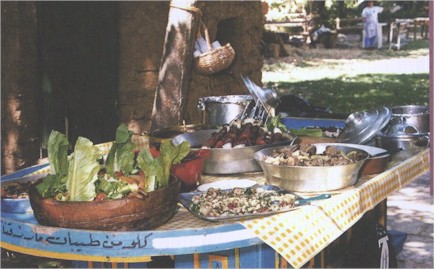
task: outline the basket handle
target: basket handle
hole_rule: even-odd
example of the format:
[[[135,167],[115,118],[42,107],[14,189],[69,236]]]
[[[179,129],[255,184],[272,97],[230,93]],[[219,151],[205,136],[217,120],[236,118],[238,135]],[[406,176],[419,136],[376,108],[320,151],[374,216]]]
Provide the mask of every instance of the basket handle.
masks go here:
[[[202,37],[202,36],[200,32],[201,30],[201,25],[203,29],[204,30],[204,34],[207,46],[208,51],[210,51],[212,50],[211,41],[210,39],[208,30],[201,18],[200,19],[200,27],[198,32],[198,36],[201,37]]]

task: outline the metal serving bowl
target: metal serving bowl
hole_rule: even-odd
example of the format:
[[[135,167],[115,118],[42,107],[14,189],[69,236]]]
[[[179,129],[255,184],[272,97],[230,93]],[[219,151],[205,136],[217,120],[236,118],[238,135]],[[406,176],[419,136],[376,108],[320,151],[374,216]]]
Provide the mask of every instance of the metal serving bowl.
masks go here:
[[[277,146],[290,145],[294,139],[290,135],[284,134],[282,135],[286,137],[284,141],[266,145],[250,146],[239,148],[226,149],[220,148],[213,148],[209,149],[209,157],[204,159],[203,168],[202,172],[205,174],[232,174],[252,172],[261,172],[261,168],[253,157],[254,153],[264,148]],[[191,144],[191,149],[199,149],[206,140],[212,136],[212,133],[218,131],[218,129],[211,129],[209,130],[204,130],[187,133],[175,136],[172,140],[175,145],[181,144],[183,141],[187,141]]]
[[[366,161],[361,168],[360,175],[366,175],[377,174],[385,171],[391,158],[390,153],[385,149],[377,147],[365,145],[353,144],[332,143],[328,143],[328,145],[333,146],[346,146],[359,149],[368,152],[369,156]]]
[[[352,164],[332,166],[298,166],[276,165],[263,162],[264,158],[271,155],[276,150],[281,150],[285,147],[274,147],[261,150],[255,153],[254,157],[264,171],[267,183],[278,186],[290,191],[305,192],[319,192],[336,190],[348,187],[354,185],[358,180],[360,169],[365,162],[369,155],[366,151],[351,147],[334,145],[335,148],[342,151],[347,154],[352,151],[357,151],[364,154],[365,158]],[[329,144],[313,144],[316,148],[318,154],[323,153],[326,148]]]

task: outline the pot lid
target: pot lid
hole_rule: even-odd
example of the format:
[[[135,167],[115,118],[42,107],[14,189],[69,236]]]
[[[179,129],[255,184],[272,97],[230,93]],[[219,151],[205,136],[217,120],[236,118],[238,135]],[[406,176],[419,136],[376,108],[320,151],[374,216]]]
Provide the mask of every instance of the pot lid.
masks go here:
[[[369,141],[380,131],[387,125],[390,120],[392,114],[390,109],[386,107],[376,109],[362,112],[356,112],[350,115],[347,119],[345,123],[345,127],[338,137],[338,141],[342,143],[346,143],[363,144]]]

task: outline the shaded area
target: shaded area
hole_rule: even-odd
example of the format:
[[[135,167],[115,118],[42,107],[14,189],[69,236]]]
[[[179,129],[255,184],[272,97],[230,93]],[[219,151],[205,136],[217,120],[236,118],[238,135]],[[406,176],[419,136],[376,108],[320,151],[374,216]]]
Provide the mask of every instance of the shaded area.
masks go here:
[[[27,268],[25,269],[32,268],[71,268],[73,264],[69,261],[52,259],[49,258],[37,257],[9,251],[5,249],[1,249],[1,268]]]
[[[398,230],[407,233],[408,235],[402,251],[397,256],[398,268],[426,268],[433,269],[434,263],[434,242],[433,233],[434,231],[433,198],[430,194],[430,181],[431,173],[427,172],[417,179],[388,197],[387,225],[388,229]]]
[[[419,105],[428,105],[429,101],[429,74],[367,74],[354,77],[350,77],[342,76],[336,79],[326,79],[311,81],[306,81],[293,83],[289,82],[280,82],[274,85],[280,95],[294,94],[303,97],[313,104],[320,106],[329,108],[332,112],[339,113],[350,113],[385,106],[392,106],[412,104]]]
[[[38,42],[39,57],[38,70],[41,82],[40,93],[42,106],[40,106],[41,138],[42,148],[46,148],[46,142],[52,129],[65,132],[70,142],[74,143],[79,135],[89,138],[95,143],[105,142],[114,139],[109,134],[113,134],[119,122],[115,105],[118,97],[118,32],[112,29],[117,29],[119,17],[119,3],[115,2],[100,3],[96,2],[37,2],[36,7],[38,34],[37,38]]]

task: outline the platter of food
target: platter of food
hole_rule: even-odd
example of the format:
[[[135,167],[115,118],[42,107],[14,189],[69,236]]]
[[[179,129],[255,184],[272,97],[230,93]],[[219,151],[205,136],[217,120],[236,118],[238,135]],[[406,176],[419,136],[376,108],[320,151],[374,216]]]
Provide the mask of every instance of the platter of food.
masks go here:
[[[20,214],[23,213],[32,213],[33,211],[30,204],[29,197],[29,189],[32,184],[36,181],[46,176],[45,174],[41,175],[30,176],[4,181],[2,181],[1,188],[1,212],[14,213]]]
[[[204,192],[199,192],[181,193],[179,199],[182,205],[192,213],[195,217],[209,221],[219,221],[256,218],[285,212],[295,210],[303,205],[307,205],[313,200],[326,199],[330,197],[330,194],[324,194],[314,197],[305,199],[293,193],[272,185],[257,185],[246,188],[236,187],[236,188],[224,190],[211,188]]]

